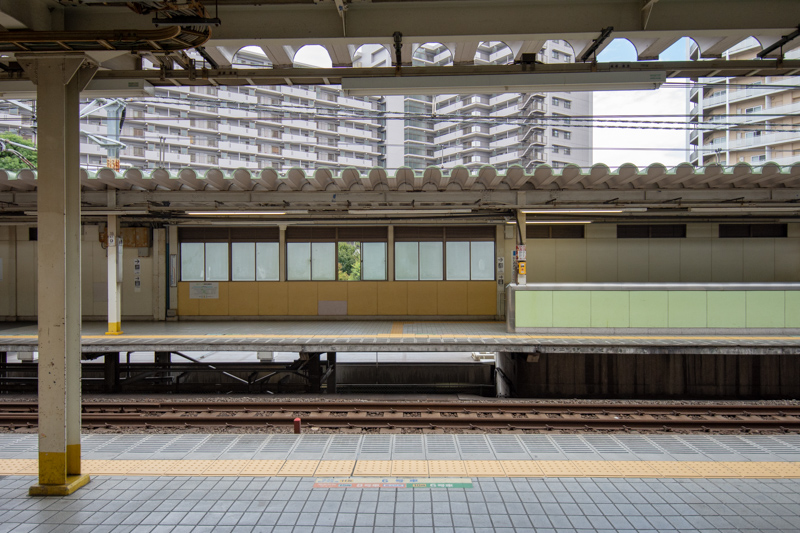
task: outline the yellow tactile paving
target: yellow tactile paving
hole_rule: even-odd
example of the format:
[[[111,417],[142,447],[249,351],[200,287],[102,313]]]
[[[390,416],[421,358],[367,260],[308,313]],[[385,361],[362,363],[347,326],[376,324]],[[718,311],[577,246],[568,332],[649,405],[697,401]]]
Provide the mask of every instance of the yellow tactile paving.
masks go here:
[[[464,462],[468,475],[472,477],[506,477],[505,473],[499,461],[489,460],[471,460]]]
[[[250,466],[257,461],[237,460],[217,460],[203,471],[202,475],[207,476],[234,476],[241,473],[245,467]]]
[[[500,462],[502,467],[508,477],[543,477],[544,475],[542,470],[538,465],[536,461],[522,460],[505,460]]]
[[[356,461],[354,460],[328,460],[326,461],[320,461],[314,475],[319,477],[326,476],[350,476],[353,472]]]
[[[572,461],[540,461],[537,463],[546,477],[583,477],[584,475],[582,470]]]
[[[428,462],[429,475],[432,477],[440,477],[445,476],[450,477],[467,476],[467,471],[463,462],[459,460],[432,460]]]
[[[787,478],[800,478],[800,463],[794,462],[766,462],[759,464],[764,464],[770,470],[779,472],[782,477]]]
[[[404,331],[404,323],[402,322],[393,322],[392,325],[390,334],[393,335],[402,335]]]
[[[401,460],[389,461],[365,460],[361,461],[347,460],[327,461],[303,460],[89,460],[83,459],[82,472],[93,475],[171,476],[276,476],[329,477],[333,476],[458,477],[562,477],[689,478],[800,478],[800,462],[714,462],[648,461],[519,461]],[[38,473],[38,461],[34,459],[0,459],[0,475],[34,475]]]
[[[771,478],[782,477],[779,468],[775,466],[775,463],[747,462],[723,462],[724,468],[731,470],[739,476],[745,478]]]
[[[392,467],[392,462],[387,460],[386,461],[380,460],[357,460],[353,473],[353,476],[387,476],[391,475]]]
[[[724,465],[728,463],[718,462],[693,462],[686,462],[686,466],[697,472],[704,478],[722,478],[741,477]]]
[[[697,478],[702,477],[698,472],[689,467],[686,462],[666,461],[647,461],[647,464],[653,468],[661,474],[661,477],[670,478]]]
[[[642,478],[657,478],[663,476],[646,461],[613,461],[613,466],[621,475],[621,477]]]
[[[251,460],[249,461],[244,461],[246,464],[239,475],[245,476],[276,476],[284,464],[284,460]]]
[[[35,459],[0,459],[0,474],[6,475],[34,473],[38,473],[38,461]]]
[[[316,460],[286,460],[277,475],[279,476],[298,477],[310,477],[314,475],[320,461]]]
[[[584,477],[622,477],[621,472],[614,467],[616,462],[610,461],[575,461],[576,465],[583,473]]]
[[[391,476],[405,476],[426,477],[429,475],[428,462],[424,460],[396,460],[392,462]]]

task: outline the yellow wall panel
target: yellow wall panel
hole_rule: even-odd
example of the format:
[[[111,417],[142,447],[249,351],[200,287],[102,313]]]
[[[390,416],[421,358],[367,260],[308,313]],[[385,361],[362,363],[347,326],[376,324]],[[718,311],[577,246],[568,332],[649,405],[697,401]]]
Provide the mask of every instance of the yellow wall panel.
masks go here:
[[[318,282],[317,291],[318,289],[318,301],[344,301],[348,299],[348,283],[356,283],[354,282],[326,281],[328,282]]]
[[[258,282],[231,282],[229,285],[229,309],[230,315],[239,316],[254,316],[259,314],[259,299]]]
[[[468,315],[497,315],[497,286],[495,281],[473,281],[468,283]]]
[[[443,281],[438,283],[438,315],[468,315],[467,296],[467,281]]]
[[[229,294],[228,290],[230,282],[214,282],[219,284],[219,298],[215,299],[202,299],[196,300],[198,303],[198,314],[202,316],[225,316],[229,314],[229,308],[228,303]]]
[[[378,314],[378,282],[359,281],[361,282],[354,282],[342,283],[347,287],[348,315],[365,316],[373,316]]]
[[[317,296],[318,282],[309,281],[305,282],[294,281],[292,282],[287,282],[289,295],[288,304],[288,314],[302,316],[316,316],[318,313],[318,300]]]
[[[412,281],[408,283],[408,315],[430,316],[438,314],[438,300],[437,295],[439,282],[431,281]]]
[[[289,314],[288,309],[288,298],[289,282],[260,282],[258,285],[258,314],[264,316],[284,316]]]
[[[178,282],[178,315],[182,316],[191,315],[198,315],[198,304],[199,300],[189,298],[190,290],[189,288],[190,282]]]
[[[404,315],[408,314],[408,282],[377,282],[377,315]]]

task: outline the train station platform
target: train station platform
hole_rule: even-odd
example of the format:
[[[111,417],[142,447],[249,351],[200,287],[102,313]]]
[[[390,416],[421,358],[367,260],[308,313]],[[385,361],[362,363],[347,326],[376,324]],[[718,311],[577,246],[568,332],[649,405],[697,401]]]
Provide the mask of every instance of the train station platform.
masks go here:
[[[84,470],[93,477],[89,485],[67,497],[36,498],[26,495],[34,481],[37,435],[0,434],[0,531],[174,531],[357,532],[412,531],[441,532],[716,531],[798,531],[800,525],[800,435],[670,435],[506,434],[345,435],[96,434],[83,436]]]
[[[365,351],[396,352],[432,351],[548,353],[568,350],[579,353],[658,353],[666,349],[690,348],[693,353],[733,352],[739,348],[753,354],[780,351],[793,354],[800,353],[800,334],[771,331],[747,330],[694,333],[690,330],[650,332],[646,330],[622,333],[598,328],[518,333],[508,333],[504,322],[448,321],[220,321],[124,322],[122,335],[105,335],[106,323],[85,322],[82,331],[83,353],[138,351],[187,351],[196,350],[310,352],[352,352]],[[34,350],[38,341],[36,324],[0,323],[0,351]]]

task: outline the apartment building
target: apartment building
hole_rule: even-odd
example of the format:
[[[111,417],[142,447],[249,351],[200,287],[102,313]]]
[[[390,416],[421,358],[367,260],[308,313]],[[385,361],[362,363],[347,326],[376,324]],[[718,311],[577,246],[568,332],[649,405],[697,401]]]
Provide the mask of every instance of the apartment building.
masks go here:
[[[721,79],[711,79],[701,78],[689,93],[689,123],[691,127],[688,135],[689,161],[696,166],[718,163],[724,165],[733,165],[743,162],[758,166],[770,161],[784,165],[800,162],[800,76],[786,77],[745,77]],[[750,38],[724,53],[727,59],[752,59],[762,49],[756,39]],[[800,50],[794,50],[786,54],[787,59],[800,57]],[[696,46],[691,49],[692,58],[697,59]]]
[[[378,166],[392,170],[405,166],[420,170],[432,165],[450,168],[461,165],[474,169],[488,164],[502,169],[518,163],[529,171],[543,162],[559,168],[571,162],[585,167],[591,165],[592,129],[570,122],[573,115],[592,115],[592,94],[587,92],[480,95],[431,95],[375,97],[345,97],[338,86],[204,87],[158,87],[151,98],[126,98],[125,118],[120,133],[120,166],[147,169],[162,167],[174,170],[189,166],[201,171],[213,168],[259,170],[264,168],[313,170],[321,166],[337,170],[352,166],[362,170]],[[92,171],[107,165],[108,110],[100,108],[81,118],[81,166]],[[32,109],[0,102],[0,129],[33,137]],[[415,48],[413,65],[452,65],[452,53],[441,44],[426,44]],[[354,52],[354,66],[391,66],[391,52],[380,45],[364,45]],[[505,64],[514,61],[511,49],[503,43],[480,43],[474,61],[484,64]],[[573,62],[573,50],[563,41],[548,41],[537,56],[541,62]],[[269,66],[269,60],[257,51],[242,48],[233,59],[236,66]]]

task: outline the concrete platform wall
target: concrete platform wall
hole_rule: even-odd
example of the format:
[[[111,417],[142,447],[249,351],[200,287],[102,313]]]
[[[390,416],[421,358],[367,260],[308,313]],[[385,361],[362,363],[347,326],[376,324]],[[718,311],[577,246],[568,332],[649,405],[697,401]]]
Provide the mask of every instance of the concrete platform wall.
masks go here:
[[[509,395],[518,397],[603,398],[665,398],[688,399],[694,398],[737,399],[791,399],[800,397],[800,356],[787,354],[735,355],[693,354],[668,353],[664,354],[511,354],[500,354],[498,365],[513,382]]]

